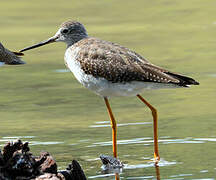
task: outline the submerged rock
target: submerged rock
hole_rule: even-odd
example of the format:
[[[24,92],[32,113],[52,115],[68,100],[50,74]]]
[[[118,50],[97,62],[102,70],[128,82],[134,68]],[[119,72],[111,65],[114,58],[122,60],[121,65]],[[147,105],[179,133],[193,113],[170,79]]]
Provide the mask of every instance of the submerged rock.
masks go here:
[[[0,43],[0,62],[3,63],[11,65],[16,65],[25,64],[25,62],[18,56],[22,56],[25,54],[18,52],[13,52],[7,49]]]
[[[21,140],[18,140],[14,142],[8,142],[4,147],[2,153],[0,150],[0,179],[7,180],[34,180],[32,179],[39,180],[86,180],[85,174],[77,161],[73,160],[71,164],[70,163],[65,171],[57,171],[57,166],[56,162],[52,156],[47,152],[43,152],[38,156],[33,156],[28,145],[28,142],[23,143]]]

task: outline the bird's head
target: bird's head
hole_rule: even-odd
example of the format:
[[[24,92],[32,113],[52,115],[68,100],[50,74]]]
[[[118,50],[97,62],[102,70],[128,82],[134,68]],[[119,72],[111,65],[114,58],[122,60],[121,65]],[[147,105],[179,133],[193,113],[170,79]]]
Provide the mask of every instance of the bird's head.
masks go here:
[[[42,46],[50,43],[57,42],[61,41],[66,43],[69,47],[70,46],[84,38],[88,37],[85,27],[80,23],[76,21],[67,21],[63,23],[62,24],[59,29],[54,36],[46,40],[29,47],[25,48],[19,51],[21,52],[25,51]]]

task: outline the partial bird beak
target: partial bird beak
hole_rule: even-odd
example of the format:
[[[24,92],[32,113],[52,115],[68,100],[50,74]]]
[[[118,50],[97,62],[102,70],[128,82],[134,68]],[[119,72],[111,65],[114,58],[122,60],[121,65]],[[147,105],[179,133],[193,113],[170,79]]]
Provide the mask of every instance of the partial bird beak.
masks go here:
[[[17,56],[24,56],[24,53],[20,52],[14,52],[13,50],[13,53]]]
[[[31,49],[39,47],[50,43],[56,42],[56,40],[60,37],[58,36],[54,36],[52,37],[47,40],[41,42],[32,46],[28,47],[25,48],[19,51],[20,52],[26,51]]]

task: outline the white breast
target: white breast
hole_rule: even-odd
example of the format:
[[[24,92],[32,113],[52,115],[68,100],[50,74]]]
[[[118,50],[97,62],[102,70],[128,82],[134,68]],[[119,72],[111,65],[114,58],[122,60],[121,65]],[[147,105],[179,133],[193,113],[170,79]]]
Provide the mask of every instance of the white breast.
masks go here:
[[[85,74],[85,72],[81,69],[81,65],[80,65],[79,61],[76,60],[79,52],[80,48],[76,47],[76,48],[68,48],[65,53],[65,63],[66,65],[74,75],[76,78],[82,85],[98,94],[103,96],[103,95],[99,93],[103,90],[102,89],[106,88],[105,84],[106,85],[108,81],[103,78],[96,78],[91,75]]]
[[[74,75],[78,81],[79,81],[82,85],[85,78],[85,75],[82,69],[81,68],[80,63],[76,60],[78,55],[79,50],[80,48],[76,47],[78,48],[76,48],[72,50],[70,49],[72,48],[67,48],[66,52],[65,53],[65,58],[64,56],[66,66],[67,66]]]

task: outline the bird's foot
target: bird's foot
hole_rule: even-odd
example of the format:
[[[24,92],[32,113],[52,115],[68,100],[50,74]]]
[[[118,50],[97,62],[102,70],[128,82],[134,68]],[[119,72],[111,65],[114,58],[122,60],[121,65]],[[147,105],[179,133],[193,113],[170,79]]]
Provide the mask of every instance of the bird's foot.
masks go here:
[[[106,155],[100,155],[100,158],[103,164],[101,168],[102,168],[102,173],[106,173],[104,174],[111,173],[115,173],[116,175],[116,177],[118,177],[118,174],[121,173],[124,166],[122,162],[118,159],[114,157]],[[117,179],[115,180],[119,180],[119,178],[115,178]]]
[[[124,165],[123,164],[119,159],[111,156],[105,155],[100,155],[100,158],[103,164],[104,165],[106,165],[104,166],[111,168],[109,167],[116,168],[123,168]]]
[[[154,152],[154,159],[155,165],[159,165],[158,164],[160,160],[160,156],[155,154]]]

